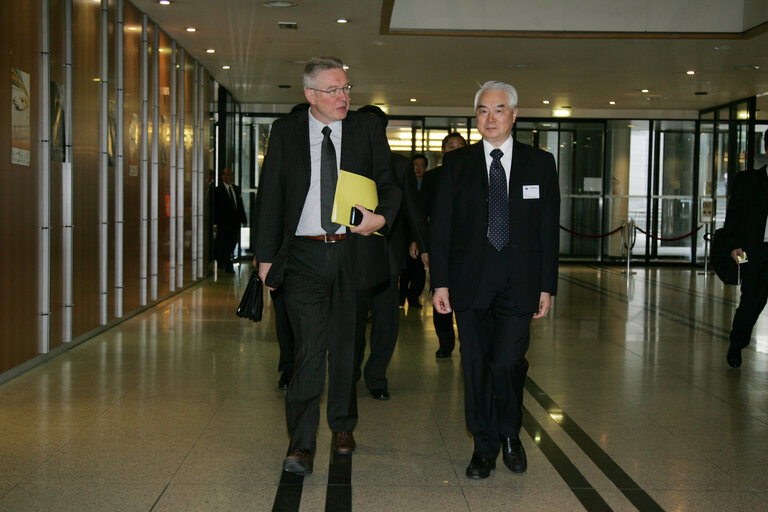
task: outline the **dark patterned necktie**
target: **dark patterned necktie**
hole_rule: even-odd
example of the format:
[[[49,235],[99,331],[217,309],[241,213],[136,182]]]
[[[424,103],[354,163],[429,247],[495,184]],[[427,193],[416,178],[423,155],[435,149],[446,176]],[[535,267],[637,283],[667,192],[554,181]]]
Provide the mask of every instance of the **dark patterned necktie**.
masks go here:
[[[492,158],[489,175],[489,220],[488,239],[497,251],[501,251],[509,242],[509,212],[506,175],[500,160],[503,155],[502,151],[498,149],[493,149],[490,154]]]
[[[331,221],[333,205],[338,175],[336,163],[336,150],[330,137],[331,129],[327,126],[322,128],[323,138],[321,149],[321,227],[328,233],[336,233],[340,225]]]

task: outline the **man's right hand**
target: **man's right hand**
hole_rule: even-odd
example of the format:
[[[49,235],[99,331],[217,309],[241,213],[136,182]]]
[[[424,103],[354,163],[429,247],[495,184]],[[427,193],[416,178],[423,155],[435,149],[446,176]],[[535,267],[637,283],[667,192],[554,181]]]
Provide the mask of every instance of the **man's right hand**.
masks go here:
[[[266,285],[266,278],[269,271],[271,269],[272,263],[259,262],[259,276],[262,281],[266,287],[274,292],[275,288]]]
[[[743,250],[740,248],[736,248],[738,249],[735,249],[730,253],[733,260],[738,264],[740,264],[739,258],[743,258],[744,256]]]
[[[452,312],[449,299],[449,291],[448,287],[442,287],[434,289],[432,301],[435,308],[438,313],[443,314],[447,314]]]

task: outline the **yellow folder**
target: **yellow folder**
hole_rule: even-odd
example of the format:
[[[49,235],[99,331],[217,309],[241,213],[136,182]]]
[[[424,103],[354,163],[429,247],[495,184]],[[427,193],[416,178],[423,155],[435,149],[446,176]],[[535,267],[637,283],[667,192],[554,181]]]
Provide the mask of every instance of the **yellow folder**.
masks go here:
[[[350,172],[340,170],[338,176],[332,213],[332,221],[339,224],[352,227],[351,220],[351,210],[357,205],[363,206],[369,210],[374,211],[378,205],[378,197],[376,183],[372,180],[366,177]]]

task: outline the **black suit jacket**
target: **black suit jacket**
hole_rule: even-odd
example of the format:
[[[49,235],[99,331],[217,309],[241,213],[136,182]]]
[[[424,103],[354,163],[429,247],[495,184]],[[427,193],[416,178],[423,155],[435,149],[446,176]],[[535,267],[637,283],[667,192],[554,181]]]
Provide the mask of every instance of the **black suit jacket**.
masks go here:
[[[737,173],[734,180],[733,189],[728,203],[724,227],[729,250],[740,248],[747,252],[747,258],[751,252],[763,243],[766,223],[768,216],[768,177],[765,166],[759,169],[754,169]]]
[[[468,309],[472,304],[482,272],[483,256],[487,243],[488,217],[488,174],[482,141],[468,147],[451,151],[444,156],[443,167],[436,190],[429,223],[429,236],[431,288],[448,287],[451,306],[459,311]],[[559,249],[559,216],[560,194],[554,157],[549,153],[514,141],[510,179],[508,186],[510,217],[509,268],[518,305],[523,311],[537,311],[541,292],[556,293]],[[538,186],[538,198],[523,199],[523,186]]]
[[[430,217],[435,194],[440,175],[442,174],[442,166],[439,166],[431,170],[426,171],[423,176],[421,189],[419,193],[420,203],[423,211],[427,219]]]
[[[311,164],[309,145],[309,113],[305,111],[276,120],[272,125],[267,153],[262,166],[259,190],[258,235],[256,243],[256,257],[259,262],[273,263],[265,283],[275,288],[282,284],[285,267],[310,184]],[[392,177],[390,170],[390,151],[381,123],[376,117],[350,110],[342,123],[342,140],[340,168],[372,179],[376,182],[379,202],[375,212],[384,216],[388,227],[392,225],[399,210],[401,194]],[[369,288],[387,279],[389,270],[385,236],[374,235],[366,237],[350,233],[347,243],[352,244],[353,264],[358,278],[357,283],[359,289]]]
[[[419,202],[418,194],[412,160],[396,153],[392,153],[391,161],[393,174],[402,194],[402,200],[400,210],[389,231],[389,248],[390,276],[398,275],[406,268],[408,256],[408,249],[412,241],[416,242],[420,250],[424,252],[426,245],[426,220]]]
[[[214,216],[213,223],[217,226],[218,232],[217,237],[223,237],[226,239],[233,237],[239,238],[239,229],[241,225],[247,224],[247,218],[244,209],[240,187],[233,184],[232,187],[234,191],[237,203],[236,207],[225,185],[222,183],[215,188],[214,203]]]

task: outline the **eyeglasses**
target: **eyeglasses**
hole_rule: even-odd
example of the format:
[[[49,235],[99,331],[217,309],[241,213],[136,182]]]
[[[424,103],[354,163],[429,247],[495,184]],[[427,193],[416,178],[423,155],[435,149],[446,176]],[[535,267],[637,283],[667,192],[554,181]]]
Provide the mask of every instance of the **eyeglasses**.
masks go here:
[[[323,90],[309,87],[308,89],[316,91],[325,93],[335,97],[336,96],[343,92],[345,94],[350,94],[350,91],[353,86],[350,84],[346,84],[345,86],[339,87],[334,87],[327,90]]]

